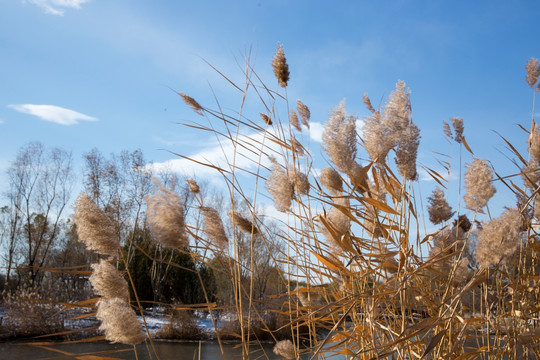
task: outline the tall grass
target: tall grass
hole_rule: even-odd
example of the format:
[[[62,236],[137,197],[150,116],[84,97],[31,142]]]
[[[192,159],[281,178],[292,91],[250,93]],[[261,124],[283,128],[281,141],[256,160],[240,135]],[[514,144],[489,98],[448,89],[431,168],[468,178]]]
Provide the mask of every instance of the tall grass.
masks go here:
[[[343,102],[332,111],[322,138],[327,168],[316,172],[314,164],[321,162],[303,141],[302,132],[309,131],[310,108],[300,101],[293,105],[286,94],[290,75],[284,51],[280,44],[272,64],[278,82],[275,87],[264,83],[246,59],[242,85],[222,75],[241,98],[241,108],[227,113],[216,100],[215,108],[200,103],[186,94],[178,93],[202,120],[185,125],[216,136],[222,147],[235,149],[225,155],[228,163],[217,165],[182,156],[216,172],[224,179],[231,208],[227,219],[207,204],[196,182],[189,183],[199,201],[200,225],[184,223],[182,203],[162,185],[158,194],[148,198],[150,224],[158,242],[178,250],[190,239],[192,260],[217,268],[227,278],[233,290],[233,306],[227,309],[235,314],[235,326],[230,329],[241,343],[244,359],[261,348],[262,334],[276,343],[275,353],[286,358],[328,358],[335,353],[349,358],[376,359],[381,358],[404,359],[441,358],[455,359],[533,358],[540,353],[539,260],[540,243],[537,232],[540,213],[539,189],[540,133],[533,117],[529,135],[529,154],[521,154],[503,137],[520,169],[511,175],[498,174],[487,159],[477,159],[466,140],[463,119],[454,118],[444,126],[444,135],[456,146],[471,154],[471,161],[463,167],[460,159],[457,170],[464,173],[464,192],[456,199],[447,199],[451,161],[442,161],[446,173],[430,168],[424,169],[439,185],[424,207],[416,190],[418,173],[416,161],[421,129],[413,122],[409,91],[401,80],[381,108],[375,109],[366,94],[363,99],[369,111],[361,134],[356,132],[356,117],[347,114]],[[281,278],[283,292],[272,298],[255,297],[257,255],[263,247]],[[495,185],[506,186],[517,198],[502,214],[489,213],[489,203],[496,194]],[[113,249],[103,232],[95,239],[85,237],[87,244],[115,261],[126,261]],[[286,220],[279,226],[269,226],[261,210],[270,198]],[[540,69],[536,60],[527,63],[527,82],[536,94]],[[144,340],[143,332],[131,329],[128,344]],[[92,232],[91,220],[79,216],[78,227]],[[191,309],[217,309],[206,292],[207,304],[198,304]],[[422,230],[425,213],[436,227],[428,233]],[[246,103],[255,99],[260,109],[256,114],[248,113]],[[111,305],[106,298],[97,303]],[[448,203],[459,203],[453,210]],[[238,231],[224,231],[232,226]],[[130,302],[140,309],[140,302]]]

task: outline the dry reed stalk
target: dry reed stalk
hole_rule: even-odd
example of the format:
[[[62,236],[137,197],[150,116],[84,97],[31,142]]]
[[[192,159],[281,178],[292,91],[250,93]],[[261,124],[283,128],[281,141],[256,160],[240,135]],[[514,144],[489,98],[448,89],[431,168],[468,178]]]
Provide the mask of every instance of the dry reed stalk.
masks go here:
[[[94,250],[103,255],[107,255],[113,257],[118,255],[118,249],[119,245],[113,224],[109,217],[103,212],[87,194],[82,194],[77,200],[75,210],[74,219],[79,239],[85,243],[86,247],[90,250]]]

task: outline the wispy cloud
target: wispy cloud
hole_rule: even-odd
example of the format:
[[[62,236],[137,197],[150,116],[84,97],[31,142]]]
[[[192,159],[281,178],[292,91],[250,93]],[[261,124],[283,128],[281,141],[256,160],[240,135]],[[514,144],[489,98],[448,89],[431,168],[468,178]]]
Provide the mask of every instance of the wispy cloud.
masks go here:
[[[65,10],[70,8],[75,9],[80,9],[81,5],[89,1],[90,0],[28,0],[26,1],[41,7],[48,14],[60,16],[64,15]]]
[[[77,124],[81,121],[97,121],[98,119],[75,111],[57,106],[51,105],[20,104],[8,105],[8,107],[20,112],[36,116],[43,120],[53,122],[62,125],[72,125]]]

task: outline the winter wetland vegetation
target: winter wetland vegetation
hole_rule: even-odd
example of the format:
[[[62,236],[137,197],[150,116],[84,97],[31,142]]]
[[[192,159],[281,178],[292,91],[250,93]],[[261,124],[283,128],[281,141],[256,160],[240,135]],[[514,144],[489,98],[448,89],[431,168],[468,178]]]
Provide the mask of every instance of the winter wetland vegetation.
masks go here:
[[[534,119],[534,100],[539,88],[540,64],[534,57],[525,64],[523,86],[531,88],[532,119],[523,119],[521,139],[500,138],[516,171],[501,174],[488,159],[478,157],[467,141],[467,121],[453,117],[441,124],[438,168],[421,167],[438,185],[423,204],[418,187],[420,168],[417,159],[422,132],[413,119],[410,88],[400,79],[377,106],[366,93],[363,99],[369,115],[361,119],[347,112],[344,100],[331,109],[322,134],[322,151],[313,151],[305,134],[310,128],[310,105],[287,96],[287,88],[294,85],[283,46],[279,45],[270,63],[275,77],[264,80],[251,63],[249,53],[241,64],[244,81],[240,83],[214,68],[240,100],[237,108],[220,102],[219,91],[210,105],[198,101],[184,88],[176,96],[193,110],[193,118],[181,125],[214,136],[227,159],[223,164],[175,154],[216,174],[221,185],[201,177],[185,178],[147,162],[141,150],[105,156],[96,148],[85,153],[83,189],[72,206],[69,199],[75,185],[71,154],[33,142],[22,148],[8,170],[9,187],[0,218],[5,267],[3,278],[1,337],[23,339],[23,346],[55,352],[56,358],[97,359],[166,359],[168,340],[192,341],[189,358],[201,358],[205,346],[213,345],[213,358],[278,359],[536,359],[540,351],[540,237],[538,233],[540,217],[540,129]],[[513,200],[496,213],[489,208],[500,188],[511,193]],[[87,345],[98,341],[123,345],[97,350]],[[514,142],[527,143],[527,152],[520,152]]]

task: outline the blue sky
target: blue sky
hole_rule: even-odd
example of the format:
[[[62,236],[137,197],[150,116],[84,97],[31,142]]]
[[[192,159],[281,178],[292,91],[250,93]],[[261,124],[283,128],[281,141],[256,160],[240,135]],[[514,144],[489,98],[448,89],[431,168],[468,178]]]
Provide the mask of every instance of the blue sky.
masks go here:
[[[362,102],[362,95],[367,92],[375,105],[382,104],[398,80],[404,80],[410,89],[414,120],[422,130],[419,161],[429,165],[434,163],[432,151],[447,153],[451,151],[442,134],[442,121],[457,116],[465,119],[465,136],[477,156],[490,159],[504,173],[515,171],[498,151],[505,152],[503,143],[491,129],[501,132],[522,151],[526,150],[524,134],[515,124],[530,125],[532,92],[525,82],[524,66],[529,57],[540,57],[538,18],[540,3],[529,1],[310,1],[306,0],[210,1],[0,0],[0,171],[4,172],[20,147],[33,140],[72,151],[80,170],[81,154],[97,146],[105,154],[141,148],[149,161],[162,162],[174,158],[167,150],[193,156],[202,152],[207,154],[215,143],[203,133],[187,129],[176,123],[200,119],[170,89],[187,93],[202,103],[213,103],[212,87],[219,99],[233,109],[239,105],[238,95],[203,60],[208,61],[236,81],[241,79],[238,63],[251,47],[252,64],[265,81],[277,90],[270,63],[278,42],[284,46],[291,73],[288,95],[293,104],[298,98],[311,108],[313,129],[326,121],[330,110],[345,98],[347,111],[362,118],[368,114]]]

